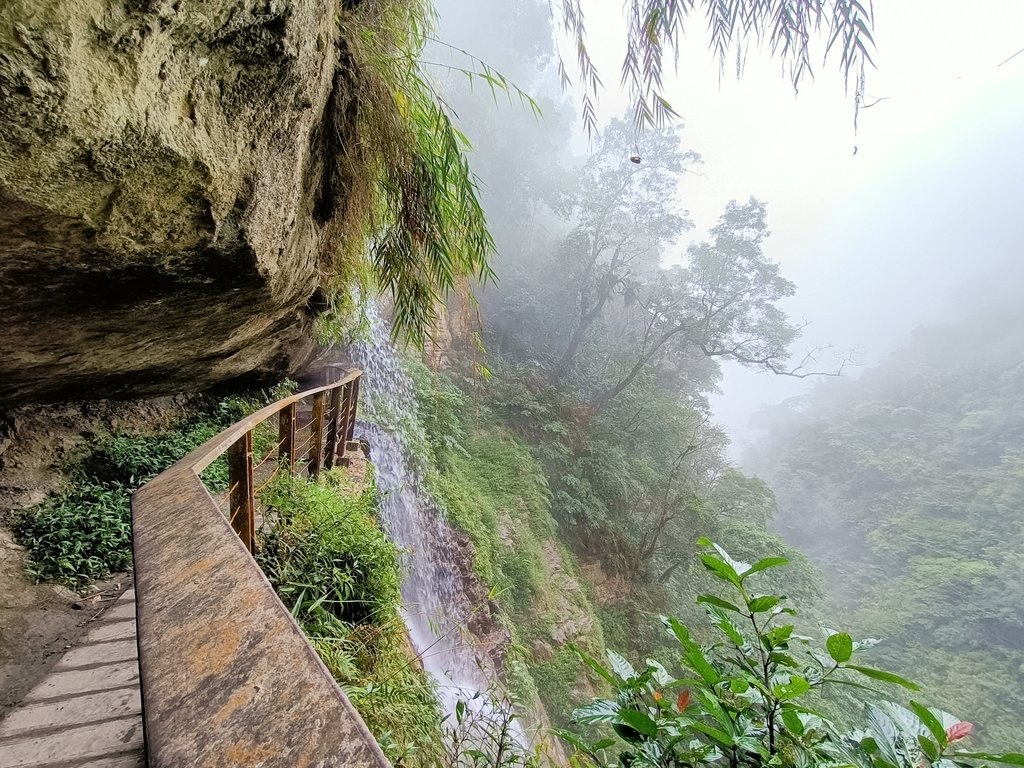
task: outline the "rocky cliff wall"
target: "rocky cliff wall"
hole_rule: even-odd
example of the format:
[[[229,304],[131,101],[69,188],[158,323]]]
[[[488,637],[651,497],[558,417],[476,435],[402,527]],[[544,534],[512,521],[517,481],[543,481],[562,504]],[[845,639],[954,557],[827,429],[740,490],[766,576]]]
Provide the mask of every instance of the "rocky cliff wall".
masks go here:
[[[326,184],[327,126],[338,59],[337,0],[4,0],[0,6],[0,404],[167,393],[237,378],[276,374],[295,368],[313,351],[308,337],[309,307],[325,257],[327,218],[316,204]]]

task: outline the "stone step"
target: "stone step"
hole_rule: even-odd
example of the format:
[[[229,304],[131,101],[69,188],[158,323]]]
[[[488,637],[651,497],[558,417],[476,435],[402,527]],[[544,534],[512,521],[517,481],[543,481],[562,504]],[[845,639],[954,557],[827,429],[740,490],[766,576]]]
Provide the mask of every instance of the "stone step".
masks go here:
[[[20,706],[0,721],[0,768],[55,768],[60,765],[81,768],[143,768],[144,753],[136,637],[134,591],[128,590],[104,612],[76,646],[68,650],[49,674],[28,693]]]

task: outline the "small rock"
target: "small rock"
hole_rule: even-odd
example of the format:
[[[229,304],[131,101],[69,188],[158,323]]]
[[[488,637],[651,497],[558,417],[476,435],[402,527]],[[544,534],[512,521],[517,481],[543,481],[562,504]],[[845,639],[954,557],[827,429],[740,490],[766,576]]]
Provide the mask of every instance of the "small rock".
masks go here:
[[[548,661],[554,658],[555,654],[551,647],[538,640],[532,643],[530,649],[533,657],[535,661]]]

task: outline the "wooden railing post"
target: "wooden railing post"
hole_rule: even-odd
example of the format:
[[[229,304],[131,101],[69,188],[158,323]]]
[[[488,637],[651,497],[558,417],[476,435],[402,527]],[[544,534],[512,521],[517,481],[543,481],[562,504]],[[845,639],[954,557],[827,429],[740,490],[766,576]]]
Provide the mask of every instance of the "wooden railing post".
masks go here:
[[[296,404],[292,403],[279,412],[279,442],[280,446],[278,452],[279,462],[287,466],[291,474],[295,473],[296,458],[295,454],[296,424]]]
[[[355,378],[350,384],[346,418],[346,429],[344,439],[346,443],[353,439],[356,421],[360,382],[360,378]]]
[[[324,467],[329,470],[334,466],[338,448],[338,443],[341,436],[339,420],[340,420],[343,400],[342,391],[347,385],[331,389],[331,394],[327,440],[324,462]]]
[[[308,474],[310,478],[315,478],[319,473],[322,466],[323,456],[324,430],[325,402],[324,392],[317,392],[313,397],[313,402],[310,426],[310,440]]]
[[[228,450],[229,484],[229,518],[232,526],[249,552],[253,552],[255,541],[255,506],[253,476],[252,430],[245,432]]]

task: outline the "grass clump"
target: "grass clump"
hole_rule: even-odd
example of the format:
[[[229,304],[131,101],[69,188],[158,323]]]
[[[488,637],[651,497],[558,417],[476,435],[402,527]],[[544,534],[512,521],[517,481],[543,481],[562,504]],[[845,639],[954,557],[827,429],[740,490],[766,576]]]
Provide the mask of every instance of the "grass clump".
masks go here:
[[[342,469],[322,473],[320,483],[282,473],[272,481],[261,498],[270,509],[270,523],[261,534],[257,560],[277,592],[395,765],[424,766],[441,764],[442,756],[442,716],[434,691],[409,644],[400,612],[399,552],[376,522],[376,490],[372,475],[359,485],[347,477]]]
[[[29,549],[25,570],[36,582],[53,581],[77,590],[112,573],[127,570],[132,564],[131,546],[130,491],[116,484],[107,484],[88,478],[73,487],[32,508],[12,512],[8,521],[16,542]]]
[[[91,583],[132,566],[130,496],[138,488],[220,431],[293,387],[288,382],[279,390],[211,400],[189,414],[175,428],[142,434],[119,433],[101,437],[96,443],[73,455],[61,469],[65,483],[40,504],[11,512],[5,519],[17,542],[28,549],[26,571],[36,582],[51,581],[80,591]],[[203,473],[203,479],[212,492],[227,489],[227,461],[222,457]],[[257,431],[255,438],[256,450],[267,449],[274,438]]]

